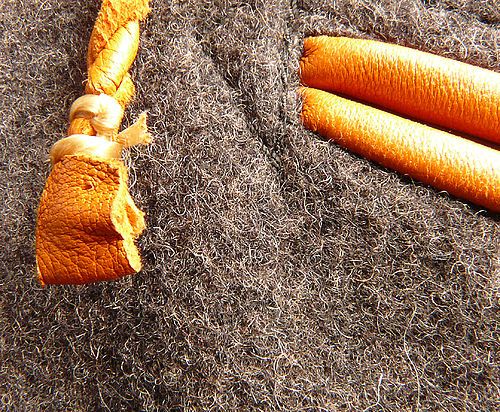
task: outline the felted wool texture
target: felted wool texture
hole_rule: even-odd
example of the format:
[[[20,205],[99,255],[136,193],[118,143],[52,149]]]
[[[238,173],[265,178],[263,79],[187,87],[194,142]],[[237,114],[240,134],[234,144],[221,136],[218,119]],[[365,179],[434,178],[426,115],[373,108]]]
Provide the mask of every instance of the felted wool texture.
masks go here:
[[[80,0],[3,0],[0,4],[1,45],[0,62],[0,196],[1,218],[0,301],[0,409],[9,411],[304,410],[333,411],[498,410],[499,232],[498,217],[362,159],[304,129],[299,122],[298,65],[304,36],[322,34],[351,36],[394,42],[499,71],[500,14],[497,1],[340,0],[336,1],[152,1],[152,12],[142,27],[140,51],[132,70],[138,93],[127,113],[125,127],[147,109],[154,143],[128,151],[131,192],[139,207],[146,212],[148,228],[139,241],[145,267],[141,273],[112,283],[42,288],[35,279],[34,232],[38,201],[50,168],[46,160],[51,145],[65,134],[69,106],[84,90],[86,47],[100,3]]]

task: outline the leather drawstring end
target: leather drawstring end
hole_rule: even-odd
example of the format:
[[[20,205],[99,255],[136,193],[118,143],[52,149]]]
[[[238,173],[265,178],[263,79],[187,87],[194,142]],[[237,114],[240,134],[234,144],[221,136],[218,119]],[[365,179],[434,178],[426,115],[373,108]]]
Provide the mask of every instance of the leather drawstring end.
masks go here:
[[[87,65],[88,71],[87,94],[75,100],[70,110],[70,125],[67,136],[54,143],[50,153],[52,168],[41,197],[38,212],[36,234],[36,252],[37,276],[41,285],[54,284],[83,284],[106,280],[113,280],[138,272],[141,268],[141,259],[135,241],[145,228],[144,214],[134,203],[128,190],[127,169],[121,157],[123,148],[151,142],[151,136],[147,130],[145,112],[128,128],[119,133],[125,107],[133,97],[135,88],[128,71],[137,54],[139,39],[139,21],[145,18],[149,10],[149,0],[103,0],[90,40]]]

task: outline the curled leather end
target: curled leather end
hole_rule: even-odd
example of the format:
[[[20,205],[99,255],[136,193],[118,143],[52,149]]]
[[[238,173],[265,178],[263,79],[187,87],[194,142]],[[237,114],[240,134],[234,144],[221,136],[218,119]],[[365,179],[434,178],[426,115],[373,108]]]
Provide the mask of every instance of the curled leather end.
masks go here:
[[[36,233],[36,249],[37,273],[41,284],[83,284],[106,280],[113,280],[138,272],[141,268],[141,260],[134,241],[145,228],[144,214],[135,205],[128,191],[127,180],[127,171],[122,161],[110,159],[106,160],[84,155],[66,156],[55,165],[47,181],[40,203]]]

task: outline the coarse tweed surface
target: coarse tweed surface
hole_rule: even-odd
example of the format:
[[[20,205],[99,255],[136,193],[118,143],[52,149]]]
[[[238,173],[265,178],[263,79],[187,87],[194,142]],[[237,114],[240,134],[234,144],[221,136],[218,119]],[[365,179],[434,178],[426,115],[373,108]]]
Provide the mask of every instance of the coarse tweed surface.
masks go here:
[[[305,130],[299,123],[298,66],[303,36],[319,34],[344,35],[394,42],[500,71],[500,9],[497,1],[438,0],[236,1],[152,1],[152,12],[142,27],[141,46],[132,70],[138,93],[127,113],[125,126],[147,109],[154,143],[127,153],[132,196],[147,215],[148,229],[138,242],[146,268],[135,276],[97,285],[40,288],[34,277],[34,231],[38,201],[50,168],[46,161],[50,146],[65,133],[69,106],[82,93],[87,42],[100,4],[93,0],[2,0],[0,7],[0,211],[1,256],[0,263],[0,409],[11,411],[302,410],[337,411],[485,411],[499,409],[499,218],[367,161]]]

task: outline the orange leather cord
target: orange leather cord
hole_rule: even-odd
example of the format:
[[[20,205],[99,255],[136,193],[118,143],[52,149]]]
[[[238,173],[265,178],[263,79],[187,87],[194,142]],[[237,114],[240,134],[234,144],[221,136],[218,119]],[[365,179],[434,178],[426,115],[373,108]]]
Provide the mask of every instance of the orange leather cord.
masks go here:
[[[301,88],[299,93],[303,96],[302,122],[307,128],[333,140],[340,145],[369,159],[401,173],[484,207],[494,212],[500,212],[500,152],[496,150],[461,137],[397,116],[393,114],[313,88]]]
[[[121,150],[132,145],[149,142],[144,115],[133,126],[119,133],[124,108],[133,97],[135,89],[128,71],[136,56],[139,42],[139,21],[145,18],[149,11],[149,0],[103,0],[90,40],[87,59],[88,79],[85,90],[87,94],[76,101],[71,108],[68,137],[57,142],[51,151],[53,167],[41,197],[36,230],[36,251],[37,275],[41,284],[81,284],[105,280],[113,280],[141,270],[140,256],[134,241],[145,228],[144,215],[135,205],[128,191],[126,168],[121,159]]]
[[[412,49],[373,41],[334,37],[320,36],[305,39],[303,56],[299,64],[302,87],[299,92],[303,99],[301,118],[305,127],[333,140],[344,147],[371,160],[495,212],[500,212],[500,151],[456,135],[399,116],[407,116],[461,132],[496,143],[500,143],[500,74]],[[384,111],[391,110],[398,115]],[[368,104],[375,104],[379,109]]]

